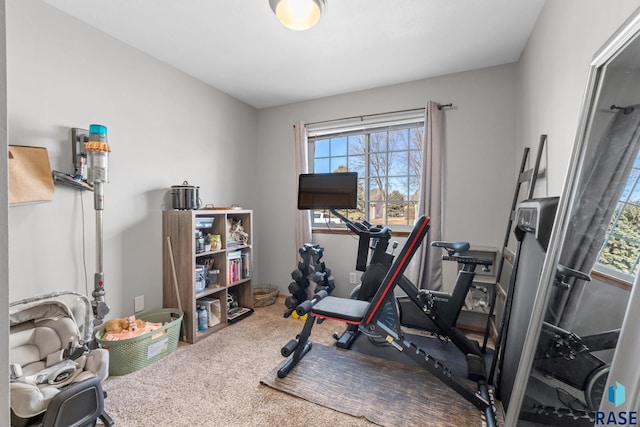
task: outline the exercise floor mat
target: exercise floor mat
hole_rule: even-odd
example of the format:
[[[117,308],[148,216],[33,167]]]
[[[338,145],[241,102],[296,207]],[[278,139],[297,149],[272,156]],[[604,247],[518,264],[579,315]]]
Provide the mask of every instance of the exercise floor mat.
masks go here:
[[[389,427],[406,426],[438,427],[483,426],[482,415],[480,411],[424,369],[359,353],[314,343],[312,349],[284,379],[277,378],[277,371],[286,361],[286,359],[261,380],[263,384],[322,406],[357,417],[362,417],[376,424]]]

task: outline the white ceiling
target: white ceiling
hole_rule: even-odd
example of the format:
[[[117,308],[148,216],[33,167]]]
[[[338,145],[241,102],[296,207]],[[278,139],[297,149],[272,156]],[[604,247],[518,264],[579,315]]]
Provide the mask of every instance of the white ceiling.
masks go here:
[[[268,0],[43,0],[48,3],[134,47],[199,79],[257,108],[273,106],[517,61],[545,0],[328,0],[327,11],[317,26],[306,32],[292,31],[282,26],[271,11]]]

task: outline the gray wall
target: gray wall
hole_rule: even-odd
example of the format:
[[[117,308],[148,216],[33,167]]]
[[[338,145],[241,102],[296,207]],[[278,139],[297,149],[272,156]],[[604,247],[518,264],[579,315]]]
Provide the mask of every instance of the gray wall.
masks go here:
[[[475,245],[499,247],[504,232],[518,165],[515,161],[515,64],[504,65],[375,89],[260,110],[258,117],[258,177],[268,177],[257,197],[260,214],[255,219],[261,238],[258,248],[261,275],[260,280],[279,286],[283,293],[288,293],[289,273],[295,268],[297,253],[291,227],[296,207],[295,178],[293,167],[293,122],[301,119],[308,123],[345,117],[424,107],[429,100],[445,103],[452,102],[456,108],[445,111],[445,204],[444,239],[469,240]],[[348,273],[354,270],[357,242],[350,236],[315,235],[314,242],[324,245],[326,263],[334,272],[338,296],[349,292]],[[275,243],[279,250],[272,250]]]
[[[161,308],[162,304],[162,265],[161,210],[172,205],[166,203],[168,189],[185,181],[200,186],[201,201],[222,206],[238,203],[248,207],[253,207],[253,168],[257,113],[255,109],[116,40],[40,1],[11,1],[7,4],[9,144],[42,146],[48,149],[52,170],[73,171],[69,135],[70,127],[88,128],[89,123],[101,123],[107,126],[111,152],[109,161],[110,181],[105,187],[104,236],[104,261],[106,300],[112,309],[110,317],[132,314],[136,295],[145,295],[145,309]],[[10,207],[9,221],[10,233],[9,297],[11,301],[56,290],[85,291],[82,245],[83,232],[86,240],[86,262],[89,290],[93,290],[93,274],[95,270],[95,217],[92,194],[56,185],[54,200],[50,203]]]
[[[548,134],[548,182],[537,187],[537,195],[560,195],[566,174],[577,129],[590,64],[593,56],[640,4],[639,0],[625,0],[610,2],[603,0],[550,0],[545,3],[517,67],[517,144],[521,147],[530,146],[535,154],[539,134]],[[522,151],[519,147],[517,152],[519,157]]]

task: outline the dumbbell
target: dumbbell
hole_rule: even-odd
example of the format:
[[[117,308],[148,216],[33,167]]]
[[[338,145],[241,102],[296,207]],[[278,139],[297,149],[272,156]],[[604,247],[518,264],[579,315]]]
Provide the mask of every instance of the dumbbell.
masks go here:
[[[299,269],[297,269],[292,271],[291,276],[293,280],[298,281],[303,278],[303,274],[301,270]]]
[[[293,296],[288,296],[285,300],[285,306],[289,309],[294,310],[299,304],[299,302],[297,298]]]
[[[335,287],[334,279],[332,278],[327,281],[326,286],[328,289],[329,294]]]
[[[301,287],[299,283],[297,282],[291,282],[288,287],[288,289],[291,294],[295,294],[301,290]]]

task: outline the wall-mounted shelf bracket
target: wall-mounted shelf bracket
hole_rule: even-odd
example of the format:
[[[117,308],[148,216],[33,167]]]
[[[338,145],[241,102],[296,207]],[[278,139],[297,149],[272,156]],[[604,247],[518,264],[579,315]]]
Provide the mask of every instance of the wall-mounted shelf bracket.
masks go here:
[[[66,185],[82,190],[93,191],[93,186],[86,182],[87,174],[87,159],[86,144],[89,138],[89,130],[78,128],[71,128],[72,162],[74,166],[74,170],[73,175],[58,171],[52,173],[54,182]]]

